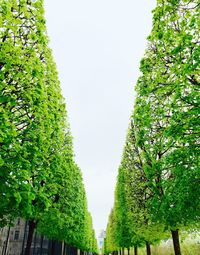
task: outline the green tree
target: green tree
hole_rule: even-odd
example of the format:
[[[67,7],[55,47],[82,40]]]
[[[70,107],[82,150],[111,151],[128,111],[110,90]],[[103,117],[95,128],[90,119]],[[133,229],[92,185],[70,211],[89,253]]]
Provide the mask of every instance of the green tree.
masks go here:
[[[123,157],[123,163],[126,175],[126,189],[128,217],[132,227],[132,242],[135,247],[143,245],[145,242],[147,250],[147,254],[151,253],[150,249],[150,245],[158,242],[166,237],[163,224],[159,223],[152,222],[151,217],[151,213],[148,207],[148,204],[152,197],[153,193],[148,184],[148,179],[144,169],[143,161],[138,147],[135,135],[135,126],[133,122],[131,122],[128,129],[124,150]]]
[[[122,248],[122,249],[127,248],[128,250],[131,246],[131,238],[132,238],[130,234],[131,228],[130,224],[131,224],[128,220],[128,205],[126,189],[126,175],[125,170],[123,164],[121,164],[119,168],[118,173],[116,188],[115,192],[114,213],[116,221],[116,232],[115,230],[116,239],[118,246]]]
[[[0,219],[2,226],[8,223],[17,216],[24,218],[29,221],[29,231],[26,254],[30,254],[30,248],[34,230],[41,221],[40,228],[43,232],[47,231],[42,224],[49,215],[51,221],[48,231],[48,236],[61,240],[66,240],[70,245],[82,246],[83,233],[79,230],[84,228],[86,210],[86,198],[80,170],[74,162],[71,136],[63,97],[62,97],[56,68],[51,51],[48,46],[48,39],[46,33],[43,4],[42,0],[31,1],[19,0],[0,0],[0,10],[1,14],[0,21],[1,26],[0,37],[0,66],[1,70],[0,77],[0,175]],[[65,231],[60,235],[62,226]]]
[[[148,181],[148,186],[153,192],[153,196],[148,204],[152,216],[152,220],[163,223],[167,228],[171,230],[174,243],[175,255],[181,254],[178,235],[178,230],[184,225],[194,224],[199,221],[199,196],[200,192],[198,182],[200,177],[199,172],[199,130],[200,125],[199,118],[199,53],[200,49],[199,44],[199,1],[185,1],[175,0],[162,1],[158,0],[156,9],[154,10],[153,27],[151,34],[148,38],[149,44],[140,68],[142,74],[139,79],[136,87],[137,95],[133,119],[136,126],[136,138],[142,157],[144,168]]]
[[[95,254],[98,254],[97,242],[95,237],[95,233],[93,227],[92,219],[91,215],[87,210],[86,212],[86,216],[85,227],[84,238],[83,243],[84,241],[84,250],[88,252],[91,252]]]
[[[66,112],[63,99],[60,92],[60,87],[54,62],[52,61],[51,52],[47,46],[48,42],[46,35],[43,6],[43,1],[12,1],[1,0],[0,4],[1,12],[1,52],[0,56],[1,68],[1,91],[0,95],[1,109],[0,120],[1,126],[0,132],[1,148],[1,197],[3,201],[1,211],[4,212],[6,207],[14,209],[16,213],[27,219],[40,218],[40,212],[49,207],[50,202],[49,199],[50,194],[44,191],[46,190],[50,191],[47,184],[47,180],[53,176],[52,167],[55,162],[55,156],[58,152],[62,143],[60,141],[64,139],[65,119]],[[3,220],[7,217],[13,215],[12,210],[2,215]]]
[[[93,252],[98,253],[94,243],[96,242],[95,235],[93,229],[91,216],[88,212],[87,205],[86,196],[82,178],[80,170],[76,164],[72,161],[65,162],[66,157],[63,157],[65,164],[62,169],[65,170],[61,173],[60,180],[60,186],[56,201],[52,205],[52,207],[48,209],[39,223],[38,230],[41,234],[46,236],[51,239],[56,240],[63,241],[69,245],[80,249],[83,251]]]
[[[133,246],[135,247],[135,253],[137,253],[137,247],[142,246],[146,243],[147,250],[147,254],[151,253],[150,249],[150,245],[161,240],[164,236],[164,232],[163,225],[159,224],[156,224],[151,221],[151,216],[148,207],[148,202],[152,195],[152,191],[148,186],[148,181],[145,172],[143,168],[143,163],[140,155],[135,136],[135,129],[133,121],[129,126],[128,130],[121,163],[119,168],[119,172],[117,181],[115,197],[115,207],[117,227],[116,236],[120,247],[124,247],[129,248]]]
[[[108,254],[114,252],[114,251],[118,251],[120,249],[120,245],[119,247],[116,236],[117,234],[115,213],[113,208],[110,213],[108,220],[106,231],[106,237],[104,239],[104,246],[103,248],[104,254]]]

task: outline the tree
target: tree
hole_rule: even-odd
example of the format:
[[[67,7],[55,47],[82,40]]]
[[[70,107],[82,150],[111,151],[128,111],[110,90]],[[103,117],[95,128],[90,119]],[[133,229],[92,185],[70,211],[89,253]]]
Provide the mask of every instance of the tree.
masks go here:
[[[18,208],[22,206],[25,210],[20,210],[24,216],[33,214],[32,203],[36,203],[35,194],[38,189],[43,188],[41,183],[48,173],[49,169],[47,159],[49,157],[50,141],[51,135],[53,135],[52,126],[55,122],[53,115],[49,115],[49,94],[47,90],[47,77],[50,78],[50,75],[46,75],[47,70],[47,66],[46,62],[48,51],[43,48],[47,42],[44,33],[44,21],[42,16],[43,12],[41,2],[39,1],[27,4],[25,1],[1,1],[1,28],[1,63],[1,162],[2,176],[1,191],[3,203],[1,203],[3,213],[5,208],[14,208],[15,212],[19,212]],[[37,203],[45,203],[46,199],[43,193],[43,198],[38,199]],[[8,212],[3,218],[3,219],[11,214]]]
[[[114,209],[112,209],[109,216],[106,231],[106,237],[104,239],[104,246],[103,248],[104,254],[108,254],[118,250],[120,247],[117,242],[117,237],[116,239],[117,234],[116,225],[116,221]]]
[[[178,236],[178,230],[183,225],[194,224],[199,221],[199,185],[197,185],[199,178],[199,144],[198,140],[200,123],[198,118],[199,98],[198,100],[199,84],[199,42],[198,38],[199,24],[198,20],[199,12],[199,5],[198,1],[174,1],[170,0],[166,1],[162,1],[158,0],[156,8],[154,12],[153,29],[148,39],[149,43],[145,56],[141,62],[141,75],[136,86],[137,94],[133,119],[136,126],[136,138],[144,164],[144,169],[147,176],[149,189],[153,190],[153,195],[148,205],[154,221],[161,222],[171,230],[174,243],[175,255],[181,254]]]
[[[158,242],[163,238],[166,237],[163,224],[154,223],[151,219],[151,215],[148,206],[149,201],[152,195],[152,192],[148,185],[148,180],[145,172],[143,168],[143,163],[137,143],[135,135],[135,127],[132,121],[128,129],[127,135],[122,157],[121,163],[119,168],[115,192],[115,196],[114,207],[110,214],[106,232],[106,244],[104,249],[106,253],[112,252],[119,249],[127,248],[129,254],[130,248],[134,246],[135,255],[137,253],[137,247],[146,245],[148,255],[151,254],[150,244]]]
[[[60,174],[59,178],[56,178],[57,182],[59,185],[58,195],[56,197],[57,199],[48,210],[44,213],[42,218],[38,226],[38,231],[42,234],[53,240],[57,240],[65,242],[69,246],[78,248],[82,251],[86,251],[96,253],[98,253],[96,240],[92,222],[92,218],[89,212],[88,212],[86,196],[82,178],[80,170],[73,160],[69,157],[69,153],[64,154],[62,157],[63,160],[62,171]]]
[[[84,207],[83,186],[80,171],[73,161],[72,140],[66,112],[64,100],[62,96],[55,64],[52,58],[52,54],[49,48],[44,16],[43,1],[39,0],[34,1],[0,0],[1,21],[1,28],[0,34],[1,42],[0,65],[1,70],[0,105],[0,163],[1,167],[0,192],[0,209],[1,213],[0,218],[3,226],[18,216],[29,220],[29,231],[26,254],[30,254],[30,248],[34,231],[38,224],[50,210],[55,217],[62,213],[63,200],[66,195],[70,204],[71,208],[80,209],[80,215],[68,211],[65,215],[68,225],[73,213],[73,226],[80,226],[84,220],[80,216],[83,212],[82,208]],[[66,182],[63,177],[71,181],[70,186],[74,185],[67,194]],[[76,229],[76,238],[71,242],[76,243],[78,238],[79,229]],[[58,204],[60,211],[57,210]],[[61,191],[65,193],[61,195]]]
[[[95,254],[99,254],[98,253],[97,241],[95,237],[95,232],[93,228],[92,218],[90,213],[87,210],[86,213],[86,217],[85,226],[84,239],[82,240],[84,245],[82,246],[85,251],[90,252]]]
[[[143,168],[143,164],[142,159],[137,146],[135,135],[135,127],[133,122],[131,122],[128,129],[124,150],[123,157],[123,163],[126,175],[126,185],[127,207],[128,215],[132,228],[131,227],[132,233],[131,232],[132,240],[132,245],[135,247],[139,247],[145,244],[147,249],[147,254],[151,254],[150,248],[150,244],[152,244],[160,241],[164,235],[164,230],[162,224],[156,224],[152,223],[150,213],[148,207],[148,202],[152,195],[152,191],[148,186],[148,181],[145,172]]]
[[[150,244],[158,242],[165,236],[164,229],[162,224],[156,224],[151,221],[151,217],[150,212],[148,208],[148,204],[150,199],[152,195],[152,191],[148,186],[148,180],[146,174],[144,170],[143,162],[137,146],[135,135],[135,127],[133,122],[131,122],[128,129],[126,140],[122,157],[121,166],[123,172],[124,178],[123,182],[120,184],[124,186],[124,194],[125,198],[124,203],[119,204],[120,211],[124,210],[123,214],[126,223],[129,227],[128,236],[130,241],[124,240],[124,243],[128,244],[129,242],[129,247],[135,246],[135,251],[137,254],[136,247],[142,246],[146,243],[147,250],[147,254],[151,254],[150,248]]]

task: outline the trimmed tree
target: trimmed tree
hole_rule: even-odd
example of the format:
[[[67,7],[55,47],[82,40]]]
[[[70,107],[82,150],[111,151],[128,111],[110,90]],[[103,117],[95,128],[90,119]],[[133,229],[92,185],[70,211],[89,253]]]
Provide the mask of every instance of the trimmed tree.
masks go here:
[[[156,9],[154,11],[153,29],[148,39],[149,43],[145,56],[141,62],[141,70],[142,74],[137,83],[137,97],[134,110],[134,122],[136,126],[136,138],[144,164],[144,168],[147,176],[149,189],[153,190],[153,195],[148,205],[152,216],[152,220],[163,223],[167,228],[171,230],[174,243],[175,255],[181,255],[178,234],[178,230],[184,225],[196,224],[199,220],[199,201],[200,187],[196,184],[200,178],[199,171],[199,130],[200,124],[198,116],[199,102],[199,45],[199,40],[198,36],[199,26],[198,18],[199,14],[199,5],[198,1],[162,1],[158,0]]]
[[[40,221],[44,222],[47,215],[59,226],[48,228],[49,236],[68,241],[71,245],[82,246],[83,233],[79,231],[85,227],[86,201],[84,188],[80,171],[73,160],[72,139],[66,113],[65,104],[61,92],[55,64],[52,58],[52,53],[48,46],[48,39],[46,33],[43,4],[42,0],[29,1],[21,0],[0,0],[1,23],[0,40],[0,67],[1,71],[0,78],[1,83],[0,90],[0,178],[0,221],[2,226],[8,223],[17,216],[24,218],[29,221],[29,231],[25,254],[30,254],[30,248],[34,231]],[[59,231],[62,226],[65,230],[63,237]]]

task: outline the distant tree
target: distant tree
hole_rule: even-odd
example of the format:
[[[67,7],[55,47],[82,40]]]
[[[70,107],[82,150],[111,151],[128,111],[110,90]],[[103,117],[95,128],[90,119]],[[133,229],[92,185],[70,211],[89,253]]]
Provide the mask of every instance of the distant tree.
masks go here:
[[[143,163],[140,155],[135,136],[135,127],[133,122],[131,122],[128,129],[126,140],[122,157],[121,166],[123,170],[124,174],[124,182],[120,185],[124,185],[125,195],[125,201],[126,205],[121,204],[120,209],[121,207],[125,208],[125,212],[123,212],[127,226],[129,226],[129,235],[128,233],[129,240],[127,243],[129,242],[129,247],[135,246],[135,251],[137,254],[136,247],[142,246],[146,243],[147,255],[151,253],[150,249],[150,245],[159,241],[167,235],[164,232],[164,226],[161,224],[157,224],[152,222],[150,212],[148,206],[149,201],[152,196],[152,192],[148,185],[148,180],[145,172],[143,167]]]
[[[118,174],[116,188],[115,193],[114,212],[116,224],[115,237],[116,235],[116,241],[119,247],[129,249],[131,246],[131,238],[132,240],[131,231],[131,222],[127,219],[129,219],[128,214],[129,213],[128,209],[128,205],[126,189],[126,175],[125,170],[123,164],[121,164],[118,170]]]
[[[92,218],[90,213],[88,211],[87,214],[87,221],[84,223],[86,223],[85,227],[86,225],[85,241],[86,239],[85,246],[85,251],[95,253],[93,254],[98,254],[98,250],[97,243],[95,236],[95,233],[93,227]]]
[[[76,164],[70,159],[66,160],[67,158],[67,154],[66,157],[63,157],[64,162],[63,166],[62,171],[57,179],[57,184],[59,184],[59,191],[57,196],[57,201],[55,201],[49,209],[44,213],[43,217],[39,223],[38,230],[41,234],[46,236],[51,239],[63,241],[69,245],[80,249],[83,251],[98,253],[96,242],[95,234],[93,228],[91,215],[88,213],[86,197],[85,191],[81,174],[80,170]]]
[[[116,219],[114,213],[114,209],[112,209],[109,216],[106,231],[106,236],[104,240],[104,246],[103,248],[104,254],[108,254],[118,250],[120,247],[118,245],[116,237],[117,236],[116,227]]]

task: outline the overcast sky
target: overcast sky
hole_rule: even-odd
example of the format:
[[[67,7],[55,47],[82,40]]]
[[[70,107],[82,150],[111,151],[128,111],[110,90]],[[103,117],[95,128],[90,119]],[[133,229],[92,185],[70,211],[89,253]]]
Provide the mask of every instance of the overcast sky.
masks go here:
[[[134,86],[139,74],[139,64],[144,52],[146,44],[146,38],[151,30],[152,18],[151,10],[155,7],[156,0],[58,0],[46,0],[45,4],[48,34],[50,38],[50,46],[53,50],[54,57],[57,65],[63,93],[66,100],[69,118],[74,139],[74,148],[76,160],[82,171],[87,194],[89,210],[92,214],[94,227],[98,236],[100,229],[106,229],[108,216],[114,200],[114,189],[127,129],[134,99]]]

